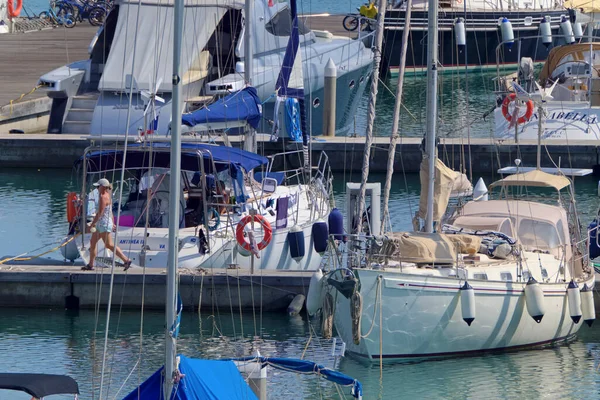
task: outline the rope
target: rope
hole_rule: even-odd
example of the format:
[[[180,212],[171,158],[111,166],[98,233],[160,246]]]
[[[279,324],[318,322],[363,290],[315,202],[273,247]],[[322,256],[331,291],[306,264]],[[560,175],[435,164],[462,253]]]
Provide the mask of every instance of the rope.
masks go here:
[[[8,258],[1,260],[0,261],[0,265],[10,261],[28,261],[33,259],[38,258],[55,251],[65,246],[76,238],[82,234],[78,233],[70,238],[66,241],[60,245],[53,248],[47,251],[33,256],[25,257],[20,256]],[[22,255],[27,254],[26,252]]]
[[[333,298],[331,294],[327,293],[324,298],[322,313],[323,311],[322,330],[322,337],[325,339],[329,339],[332,337],[333,325]]]
[[[359,345],[361,338],[361,322],[362,308],[363,302],[361,294],[356,290],[351,297],[351,307],[350,309],[351,313],[352,327],[352,332],[353,340],[354,344]]]
[[[371,333],[374,327],[375,319],[378,306],[381,308],[381,303],[380,305],[381,297],[381,292],[380,287],[381,281],[381,277],[378,277],[377,281],[376,294],[376,300],[377,298],[376,303],[374,308],[372,322],[370,327],[368,331],[365,335],[361,335],[361,338],[367,338]]]
[[[10,107],[9,112],[9,116],[12,116],[13,112],[13,107],[15,103],[19,103],[24,97],[32,94],[33,93],[43,85],[38,85],[34,87],[30,91],[26,93],[22,93],[17,99],[10,100],[5,106],[0,107],[0,109],[2,109],[7,106]]]

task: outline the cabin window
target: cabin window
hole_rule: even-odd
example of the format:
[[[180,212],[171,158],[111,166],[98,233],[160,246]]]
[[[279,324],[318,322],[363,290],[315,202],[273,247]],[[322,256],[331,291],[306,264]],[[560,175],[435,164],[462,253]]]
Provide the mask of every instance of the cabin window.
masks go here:
[[[352,89],[355,87],[355,81],[353,80],[352,79],[349,83],[349,88]]]
[[[275,36],[291,36],[292,25],[291,12],[289,8],[285,7],[273,16],[269,22],[265,25],[265,29],[270,33]],[[310,32],[310,31],[302,22],[298,17],[298,30],[300,35],[304,35]]]
[[[474,273],[473,275],[473,279],[482,280],[488,280],[487,274],[485,273]]]
[[[561,243],[557,230],[555,226],[547,222],[536,220],[524,219],[520,221],[519,226],[518,238],[525,247],[537,249],[553,249],[559,247]]]
[[[313,101],[313,106],[314,108],[318,108],[320,105],[320,100],[319,98],[315,98]]]
[[[512,274],[509,272],[502,272],[501,275],[501,280],[504,281],[512,281]]]
[[[530,272],[528,271],[523,271],[522,278],[523,276],[523,281],[528,281],[531,276]]]

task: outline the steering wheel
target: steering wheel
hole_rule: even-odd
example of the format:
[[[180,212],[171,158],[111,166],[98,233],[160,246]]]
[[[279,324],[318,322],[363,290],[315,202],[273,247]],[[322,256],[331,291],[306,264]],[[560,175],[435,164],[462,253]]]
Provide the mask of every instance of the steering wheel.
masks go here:
[[[149,203],[149,207],[148,213],[149,217],[148,226],[154,228],[161,227],[162,223],[162,215],[160,210],[161,202],[157,195],[161,193],[165,194],[167,199],[169,196],[169,191],[164,190],[160,190],[153,193],[151,198],[144,201],[142,205],[142,216],[139,220],[145,224],[146,207]],[[179,227],[181,227],[184,221],[185,216],[184,214],[185,210],[182,203],[179,203],[180,209]],[[168,215],[168,210],[166,211],[167,215]]]

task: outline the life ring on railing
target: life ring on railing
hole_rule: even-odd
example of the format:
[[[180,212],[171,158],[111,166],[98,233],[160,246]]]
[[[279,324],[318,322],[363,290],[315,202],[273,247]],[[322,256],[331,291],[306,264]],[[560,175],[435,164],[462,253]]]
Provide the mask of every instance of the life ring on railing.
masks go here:
[[[13,3],[15,0],[8,0],[7,3],[7,9],[8,17],[11,19],[19,16],[21,11],[22,10],[23,0],[16,0],[16,8],[15,8]]]
[[[247,251],[252,251],[250,243],[246,239],[244,235],[244,229],[247,224],[252,222],[256,222],[260,223],[264,231],[263,239],[257,246],[258,250],[262,250],[268,246],[271,241],[272,237],[272,229],[270,224],[265,218],[260,215],[247,215],[238,222],[236,229],[236,239],[238,243],[241,247]]]
[[[512,122],[512,116],[509,112],[508,107],[511,102],[515,101],[517,96],[514,92],[506,96],[502,103],[502,113],[505,118],[508,122]],[[534,110],[534,104],[532,100],[529,100],[525,103],[527,108],[525,114],[519,117],[516,124],[521,124],[526,122],[532,117]]]
[[[79,204],[78,196],[76,192],[69,192],[67,195],[67,222],[72,223],[78,215],[78,202]]]

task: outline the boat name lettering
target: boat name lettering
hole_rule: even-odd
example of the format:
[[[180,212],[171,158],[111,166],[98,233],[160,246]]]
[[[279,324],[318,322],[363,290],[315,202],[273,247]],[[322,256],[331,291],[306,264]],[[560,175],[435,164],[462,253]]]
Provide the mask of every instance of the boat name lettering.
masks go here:
[[[119,242],[119,244],[144,244],[144,240],[142,239],[121,239]]]
[[[588,124],[598,124],[598,115],[589,115],[584,113],[574,112],[569,112],[555,111],[548,115],[547,120],[559,120],[582,121]],[[534,113],[531,119],[532,121],[538,119],[538,113]]]

